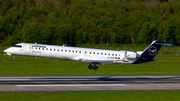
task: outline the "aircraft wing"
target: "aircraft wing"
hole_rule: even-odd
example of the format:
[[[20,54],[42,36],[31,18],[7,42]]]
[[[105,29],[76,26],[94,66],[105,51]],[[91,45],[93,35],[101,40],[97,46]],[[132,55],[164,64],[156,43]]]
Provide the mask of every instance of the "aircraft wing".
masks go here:
[[[92,60],[88,59],[90,60],[86,59],[88,60],[85,59],[80,61],[82,62],[93,63],[106,64],[110,63],[114,63],[115,60]]]

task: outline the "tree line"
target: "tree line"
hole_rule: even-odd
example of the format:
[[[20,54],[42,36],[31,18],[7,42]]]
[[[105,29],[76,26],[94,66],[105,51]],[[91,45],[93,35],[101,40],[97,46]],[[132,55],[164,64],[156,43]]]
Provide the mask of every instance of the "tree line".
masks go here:
[[[0,43],[3,45],[12,45],[21,42],[49,44],[60,45],[65,44],[71,46],[80,46],[86,44],[140,44],[149,44],[154,40],[158,40],[178,45],[180,45],[180,0],[0,0]]]

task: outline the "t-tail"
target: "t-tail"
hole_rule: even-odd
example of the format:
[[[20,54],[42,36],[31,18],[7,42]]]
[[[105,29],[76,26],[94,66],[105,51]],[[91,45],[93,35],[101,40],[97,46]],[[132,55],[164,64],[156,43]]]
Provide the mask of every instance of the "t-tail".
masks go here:
[[[153,41],[140,55],[140,56],[134,63],[134,64],[138,63],[147,62],[153,61],[158,59],[154,57],[156,56],[156,55],[163,45],[171,46],[175,46],[175,45],[162,42],[163,41]]]

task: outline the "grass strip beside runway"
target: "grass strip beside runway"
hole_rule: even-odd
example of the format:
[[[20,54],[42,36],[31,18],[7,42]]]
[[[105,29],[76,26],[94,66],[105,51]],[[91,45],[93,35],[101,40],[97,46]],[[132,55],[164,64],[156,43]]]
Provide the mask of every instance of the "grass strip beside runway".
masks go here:
[[[158,61],[146,63],[138,64],[128,64],[124,65],[118,64],[108,64],[100,66],[97,66],[100,68],[97,71],[88,69],[88,63],[79,62],[68,60],[61,59],[43,58],[38,57],[37,59],[34,57],[19,56],[15,56],[15,61],[11,61],[12,57],[2,54],[0,54],[0,75],[94,75],[107,74],[111,75],[120,74],[180,74],[180,57],[175,55],[157,55]]]
[[[0,97],[1,101],[13,101],[11,100],[18,101],[43,101],[47,100],[56,101],[179,101],[180,97],[180,91],[108,91],[110,92],[102,91],[98,91],[94,92],[56,92],[58,93],[54,92],[10,92],[0,93]]]
[[[125,74],[180,74],[180,56],[178,56],[174,54],[163,54],[157,55],[158,61],[146,63],[138,64],[128,64],[124,65],[118,64],[108,64],[100,66],[98,64],[99,70],[96,70],[98,71],[88,69],[88,63],[72,61],[70,60],[59,59],[47,58],[42,58],[38,57],[37,59],[34,57],[19,56],[15,56],[15,61],[12,61],[12,56],[8,56],[4,54],[1,52],[0,55],[0,75],[98,75],[105,74],[103,75],[110,74],[108,75]],[[4,48],[0,48],[0,51],[4,51]]]

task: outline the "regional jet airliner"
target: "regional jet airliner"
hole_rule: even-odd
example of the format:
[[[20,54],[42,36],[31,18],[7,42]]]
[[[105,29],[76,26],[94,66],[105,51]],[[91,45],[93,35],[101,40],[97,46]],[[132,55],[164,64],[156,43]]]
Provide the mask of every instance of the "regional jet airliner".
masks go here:
[[[155,58],[155,56],[163,45],[173,46],[175,45],[165,43],[160,41],[154,41],[143,51],[136,52],[128,51],[117,51],[111,50],[97,49],[87,48],[71,47],[63,46],[49,45],[41,44],[23,43],[19,43],[3,51],[8,54],[6,55],[11,55],[13,56],[12,60],[14,60],[14,55],[30,56],[39,57],[59,58],[64,59],[68,59],[76,61],[84,62],[89,63],[89,64],[88,68],[91,69],[97,70],[98,69],[97,64],[102,65],[111,63],[130,64],[135,64],[157,60],[157,58]]]

